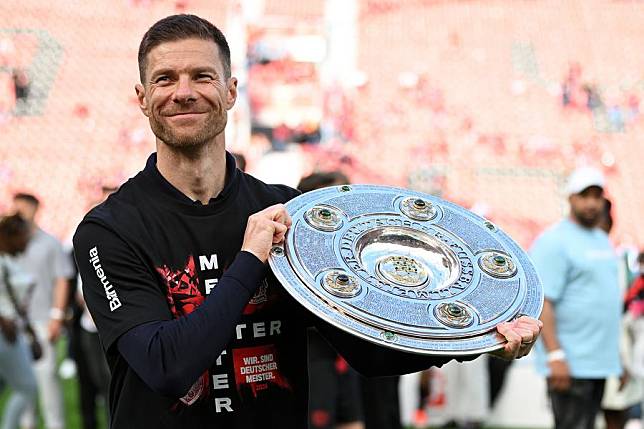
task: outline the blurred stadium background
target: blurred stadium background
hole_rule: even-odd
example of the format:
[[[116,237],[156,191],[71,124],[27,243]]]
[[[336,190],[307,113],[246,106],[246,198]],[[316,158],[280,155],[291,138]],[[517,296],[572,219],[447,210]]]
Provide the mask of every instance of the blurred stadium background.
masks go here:
[[[289,1],[285,0],[138,0],[82,1],[3,0],[0,4],[0,210],[16,190],[31,190],[44,200],[41,224],[63,239],[69,236],[101,183],[121,183],[141,168],[147,155],[154,150],[154,139],[136,104],[133,87],[138,80],[136,53],[141,36],[154,21],[170,13],[185,12],[200,14],[220,26],[229,37],[234,59],[234,74],[240,78],[243,96],[233,113],[229,149],[246,154],[250,172],[268,180],[296,184],[301,174],[338,167],[355,182],[396,185],[437,193],[494,220],[526,247],[543,227],[559,218],[566,206],[561,187],[566,174],[578,164],[600,165],[608,177],[609,196],[615,201],[615,240],[622,245],[644,245],[644,224],[641,220],[644,158],[642,104],[644,92],[644,4],[639,1],[586,0],[548,1],[326,0]]]
[[[563,190],[564,178],[577,165],[599,166],[606,174],[615,217],[614,243],[626,247],[644,246],[643,199],[644,109],[644,2],[621,0],[399,0],[58,0],[0,0],[0,212],[7,207],[14,191],[30,191],[42,198],[41,226],[67,241],[101,186],[119,184],[138,171],[155,144],[145,118],[138,110],[133,88],[138,79],[136,54],[141,36],[153,22],[171,13],[195,13],[217,24],[229,38],[233,59],[233,74],[240,78],[241,97],[231,116],[229,149],[246,155],[249,172],[267,181],[295,185],[300,176],[318,170],[341,169],[353,182],[395,185],[434,193],[492,219],[526,248],[543,228],[562,217],[567,206]]]

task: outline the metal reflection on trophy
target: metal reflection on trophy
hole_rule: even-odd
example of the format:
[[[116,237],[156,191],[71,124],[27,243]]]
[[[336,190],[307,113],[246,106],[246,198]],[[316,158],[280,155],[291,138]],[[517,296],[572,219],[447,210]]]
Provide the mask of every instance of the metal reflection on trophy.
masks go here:
[[[272,249],[269,262],[277,277],[294,298],[320,318],[360,338],[391,348],[414,353],[436,355],[467,355],[501,349],[504,340],[496,334],[496,325],[522,315],[539,317],[543,301],[543,291],[535,270],[524,251],[506,234],[494,224],[459,206],[433,196],[398,188],[368,185],[347,185],[321,189],[304,194],[288,202],[286,208],[294,221],[283,242]]]

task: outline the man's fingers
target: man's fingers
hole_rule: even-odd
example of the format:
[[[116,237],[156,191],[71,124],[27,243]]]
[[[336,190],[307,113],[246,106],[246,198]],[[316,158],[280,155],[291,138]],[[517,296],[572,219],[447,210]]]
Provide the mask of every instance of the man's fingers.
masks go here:
[[[287,227],[290,227],[292,224],[292,220],[285,208],[279,215],[278,219],[276,220],[283,224]]]
[[[278,222],[288,227],[290,227],[292,223],[292,219],[288,213],[284,204],[276,204],[271,206],[264,210],[271,220]]]
[[[516,318],[517,325],[522,326],[535,327],[539,329],[537,330],[541,330],[543,326],[543,322],[541,320],[537,319],[527,316],[522,316],[517,319]]]
[[[498,325],[497,328],[498,332],[505,338],[507,342],[504,347],[504,350],[513,357],[517,355],[521,346],[521,342],[522,338],[520,334],[515,331],[511,323],[505,322]]]
[[[499,336],[506,340],[501,353],[495,354],[505,359],[513,359],[525,356],[530,352],[539,335],[543,325],[541,321],[529,317],[523,316],[519,318],[508,322],[504,322],[497,325],[497,332]]]
[[[287,226],[279,222],[275,221],[273,221],[274,232],[273,235],[273,243],[275,244],[281,242],[284,238],[287,231]]]
[[[517,326],[519,327],[537,331],[540,332],[543,327],[543,322],[540,320],[526,316],[522,316],[516,320]]]
[[[516,341],[521,342],[521,336],[520,334],[513,325],[513,322],[502,322],[497,327],[498,332],[502,335],[509,341]]]
[[[523,316],[513,322],[514,323],[515,331],[521,335],[523,345],[524,344],[530,344],[534,343],[537,339],[544,324],[539,320],[524,316]]]
[[[283,204],[277,204],[266,208],[254,214],[249,217],[244,235],[244,240],[242,244],[242,249],[251,253],[258,257],[262,262],[266,262],[270,250],[273,245],[284,240],[285,235],[292,222],[290,217]]]
[[[559,391],[563,391],[568,390],[568,389],[570,385],[570,378],[568,377],[552,377],[551,380],[551,386],[553,390]]]

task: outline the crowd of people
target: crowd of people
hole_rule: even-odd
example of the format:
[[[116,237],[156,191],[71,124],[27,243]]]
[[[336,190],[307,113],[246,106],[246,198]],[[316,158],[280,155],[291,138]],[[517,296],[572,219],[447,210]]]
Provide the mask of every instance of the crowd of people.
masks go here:
[[[612,226],[611,203],[604,195],[605,179],[599,170],[583,168],[573,172],[566,187],[570,202],[570,216],[546,231],[534,243],[530,253],[543,281],[546,295],[543,340],[536,352],[537,369],[548,379],[548,391],[557,428],[592,428],[598,411],[603,411],[608,429],[621,429],[642,401],[644,370],[644,304],[644,253],[639,254],[634,268],[625,258],[618,257],[608,238]],[[0,223],[0,383],[12,393],[2,413],[2,428],[35,427],[35,412],[38,400],[45,428],[65,428],[65,420],[55,345],[61,336],[66,336],[79,380],[79,404],[84,428],[98,428],[97,412],[104,412],[110,376],[96,326],[84,303],[81,283],[71,256],[58,240],[41,229],[36,223],[39,201],[33,194],[17,193]],[[310,377],[309,428],[369,429],[402,427],[398,393],[398,377],[363,378],[314,328],[308,332],[308,365]],[[447,384],[445,390],[448,420],[445,427],[478,428],[484,425],[501,386],[490,387],[506,373],[491,370],[491,366],[505,361],[486,357],[463,363],[451,362],[442,368]],[[314,173],[302,178],[298,187],[302,193],[322,187],[349,183],[348,177],[338,171]],[[415,421],[416,427],[424,427],[432,417],[425,414],[432,385],[429,377],[423,377],[420,386],[422,392]],[[94,207],[115,191],[117,187],[103,186]],[[237,169],[245,169],[244,155],[235,154]]]
[[[137,102],[156,136],[157,149],[137,176],[118,187],[101,186],[101,199],[92,203],[74,238],[74,259],[58,240],[37,226],[39,199],[31,193],[17,193],[0,220],[0,382],[11,394],[2,411],[2,428],[35,427],[37,408],[47,428],[66,427],[55,344],[67,335],[70,355],[75,358],[84,428],[97,427],[97,405],[103,398],[111,427],[255,427],[372,429],[401,427],[397,375],[443,365],[452,388],[453,427],[482,427],[494,395],[479,378],[497,357],[486,355],[467,363],[379,351],[331,329],[295,305],[265,269],[270,247],[283,239],[291,221],[282,204],[302,192],[350,181],[340,172],[318,173],[302,178],[298,190],[265,184],[243,172],[243,158],[225,152],[226,115],[237,99],[237,80],[230,76],[230,52],[224,35],[207,21],[191,15],[175,15],[158,22],[144,35],[139,52],[140,83],[136,85]],[[642,400],[638,391],[628,400],[615,400],[629,381],[644,379],[644,342],[642,328],[644,281],[641,254],[636,273],[618,259],[609,238],[611,219],[605,179],[599,170],[583,168],[571,174],[566,188],[571,214],[539,236],[529,251],[543,281],[546,298],[541,322],[524,317],[496,328],[508,340],[500,356],[510,360],[527,355],[544,327],[535,353],[539,372],[546,378],[556,428],[592,428],[598,411],[603,408],[610,428],[624,427],[626,409]],[[461,394],[465,384],[480,388],[472,400]],[[620,352],[620,338],[632,338],[632,352]],[[441,112],[440,94],[435,94],[432,109]],[[424,377],[423,398],[431,388]]]
[[[158,22],[144,35],[139,52],[140,84],[135,85],[139,105],[157,138],[157,152],[151,155],[144,170],[87,214],[74,235],[74,255],[82,286],[82,304],[89,309],[92,320],[78,318],[79,328],[69,344],[76,344],[76,357],[86,358],[87,372],[96,392],[104,394],[106,378],[101,358],[106,357],[109,370],[108,408],[110,427],[204,427],[214,425],[228,427],[303,427],[307,425],[308,370],[306,328],[315,325],[356,369],[368,376],[396,374],[443,363],[445,358],[426,358],[384,350],[373,356],[368,344],[356,348],[356,340],[324,324],[297,307],[267,272],[266,263],[272,244],[282,241],[291,221],[282,203],[297,195],[296,189],[265,184],[238,169],[234,157],[225,151],[225,129],[228,110],[236,103],[238,81],[230,75],[230,51],[224,35],[209,22],[193,15],[174,15]],[[3,428],[35,425],[36,391],[45,425],[52,428],[65,426],[54,344],[60,337],[70,302],[81,302],[70,290],[70,279],[75,278],[72,262],[57,241],[35,224],[39,201],[33,194],[16,194],[12,206],[0,225],[4,275],[1,286],[2,308],[1,378],[12,395],[3,413]],[[496,327],[507,343],[497,354],[509,360],[528,354],[542,327],[539,321],[525,317]],[[100,344],[104,355],[86,348]]]
[[[569,66],[568,71],[562,83],[561,100],[562,106],[567,110],[577,111],[589,113],[593,118],[596,127],[605,132],[624,132],[626,128],[630,126],[640,118],[640,99],[636,91],[627,91],[619,96],[612,94],[603,94],[596,83],[584,79],[582,66],[578,63],[574,63]]]

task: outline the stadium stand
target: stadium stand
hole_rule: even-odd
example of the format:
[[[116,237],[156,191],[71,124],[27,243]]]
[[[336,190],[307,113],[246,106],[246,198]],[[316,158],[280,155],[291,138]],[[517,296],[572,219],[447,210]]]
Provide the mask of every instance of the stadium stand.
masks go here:
[[[305,171],[339,168],[355,182],[381,183],[435,192],[491,218],[526,247],[542,228],[560,217],[565,204],[562,200],[562,179],[578,164],[600,164],[608,176],[610,196],[615,202],[615,240],[627,244],[644,244],[644,225],[640,220],[644,176],[639,172],[644,153],[641,102],[644,92],[644,54],[641,49],[644,10],[624,1],[596,0],[513,2],[511,9],[503,1],[359,0],[356,26],[358,37],[356,65],[360,79],[340,86],[320,86],[317,64],[271,63],[248,69],[250,89],[262,87],[250,101],[253,118],[261,116],[264,98],[279,84],[297,82],[302,92],[320,91],[313,99],[336,134],[316,144],[291,143],[287,133],[286,142],[301,152]],[[141,35],[154,21],[170,13],[189,12],[203,15],[226,30],[241,4],[222,0],[121,0],[110,2],[44,2],[37,0],[4,0],[0,17],[0,88],[0,130],[0,211],[12,192],[30,189],[44,200],[42,224],[62,238],[70,235],[99,183],[122,181],[138,170],[154,146],[145,118],[139,113],[132,87],[137,80],[136,53]],[[250,36],[265,28],[284,28],[296,34],[304,28],[325,37],[325,1],[254,0],[261,14],[247,25]],[[29,84],[26,98],[18,99],[13,71],[23,70]],[[271,147],[262,144],[261,149],[245,146],[250,165]]]

